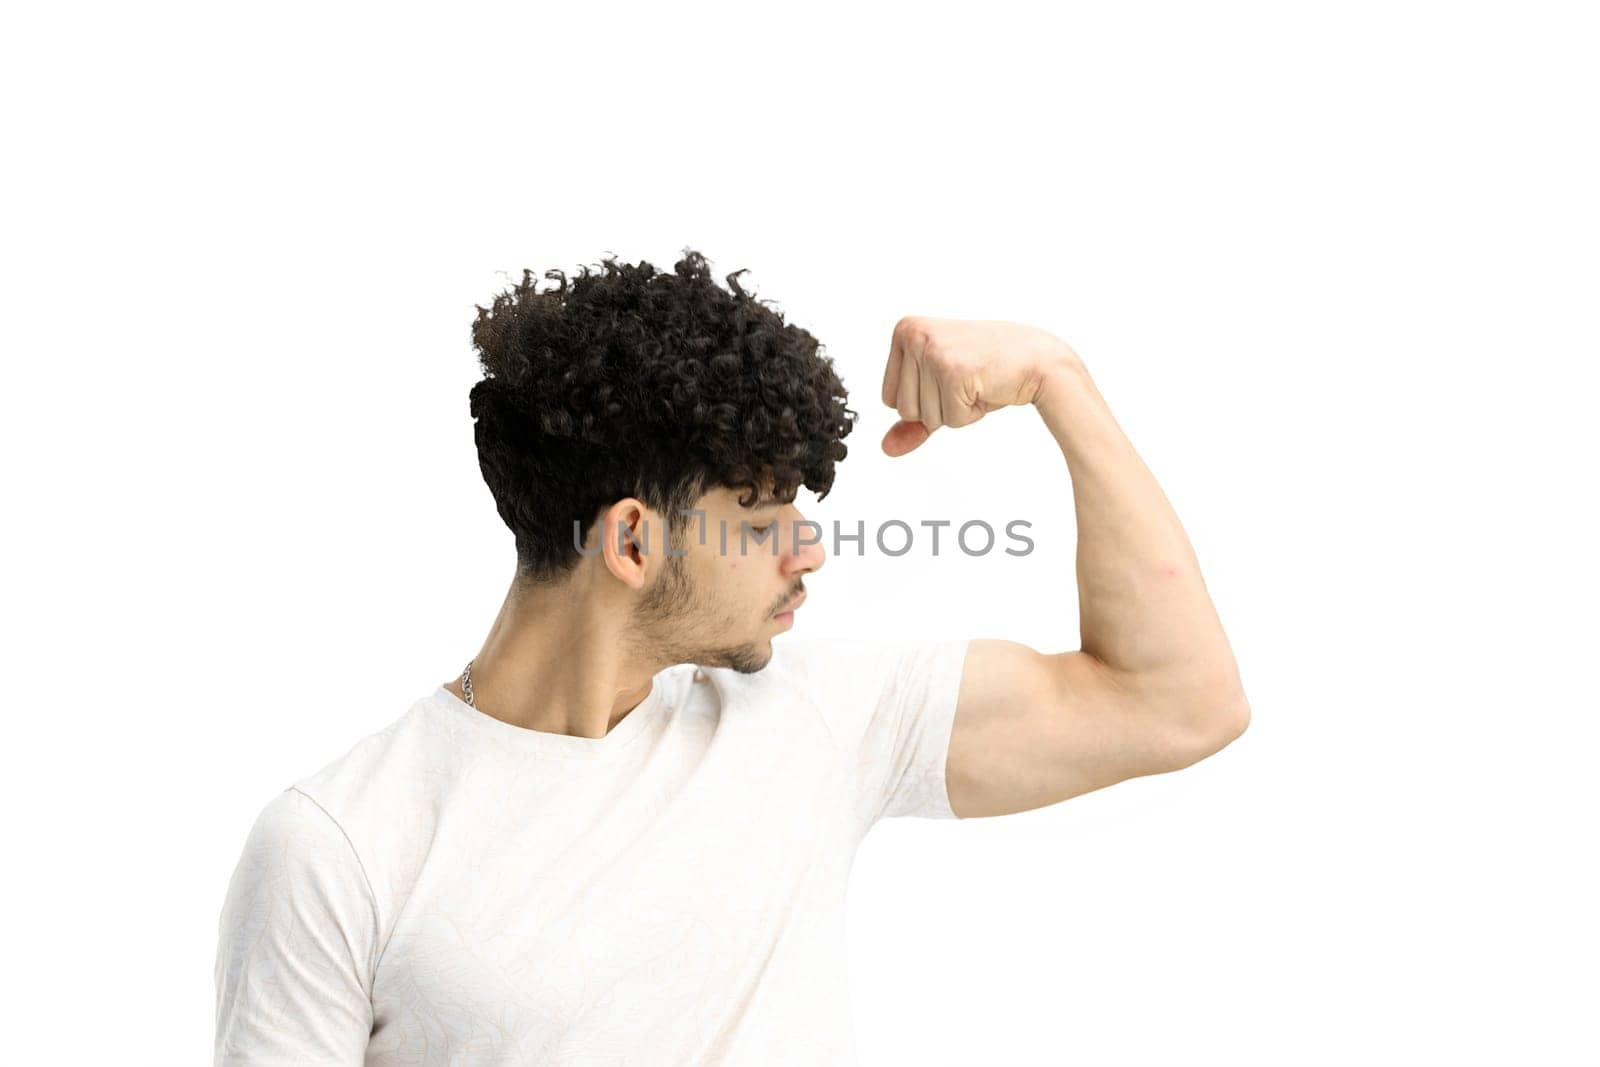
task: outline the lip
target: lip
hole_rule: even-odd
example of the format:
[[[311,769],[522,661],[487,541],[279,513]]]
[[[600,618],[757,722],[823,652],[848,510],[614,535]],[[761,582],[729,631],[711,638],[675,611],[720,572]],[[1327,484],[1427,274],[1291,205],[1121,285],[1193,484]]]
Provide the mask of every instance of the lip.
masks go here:
[[[775,617],[786,615],[790,615],[800,607],[806,600],[808,594],[802,593],[797,599],[793,601],[780,612],[776,613]]]

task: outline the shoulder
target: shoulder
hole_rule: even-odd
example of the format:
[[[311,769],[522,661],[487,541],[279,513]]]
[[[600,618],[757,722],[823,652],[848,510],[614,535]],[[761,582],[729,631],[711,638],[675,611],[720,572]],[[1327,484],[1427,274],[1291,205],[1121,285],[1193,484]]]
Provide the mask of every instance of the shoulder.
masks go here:
[[[366,872],[346,833],[319,803],[293,786],[276,793],[258,812],[231,876],[219,922],[221,962],[250,954],[264,938],[286,943],[302,927],[318,930],[336,929],[348,935],[349,943],[367,948],[357,954],[361,962],[370,963],[377,930],[377,906]],[[316,901],[316,908],[301,908],[300,901]]]
[[[856,688],[875,663],[881,663],[885,651],[877,645],[842,639],[806,638],[774,643],[772,658],[765,669],[749,677],[748,684],[763,689],[784,700],[813,704],[823,711]]]
[[[336,867],[350,863],[355,858],[346,834],[336,819],[313,797],[294,785],[277,793],[260,808],[251,827],[245,848],[245,856],[305,867]]]
[[[343,838],[368,879],[379,910],[385,913],[408,892],[424,850],[417,846],[431,839],[440,805],[437,794],[460,778],[461,746],[450,736],[448,720],[436,713],[429,696],[418,700],[405,714],[387,726],[358,739],[349,749],[313,773],[297,779],[273,804],[294,810],[296,818],[309,819],[314,808]]]
[[[911,646],[909,642],[881,640],[856,640],[837,638],[805,638],[774,645],[774,656],[771,666],[787,680],[800,681],[823,687],[841,678],[841,672],[846,676],[887,664],[896,655]]]
[[[783,683],[801,691],[816,704],[831,728],[842,740],[854,742],[874,720],[897,712],[901,707],[952,692],[959,683],[969,639],[898,639],[856,640],[813,638],[783,643],[781,653],[775,644],[774,664]]]
[[[775,651],[773,665],[779,668],[786,680],[800,682],[821,690],[858,690],[863,683],[882,683],[896,680],[899,676],[960,664],[970,643],[968,639],[890,639],[856,640],[812,638],[788,642]]]
[[[384,799],[380,794],[398,787],[422,771],[430,750],[436,749],[429,734],[435,732],[437,717],[426,712],[430,697],[418,700],[404,715],[380,729],[361,737],[340,755],[328,760],[318,769],[293,781],[291,787],[315,798],[338,818],[358,818],[363,809]]]

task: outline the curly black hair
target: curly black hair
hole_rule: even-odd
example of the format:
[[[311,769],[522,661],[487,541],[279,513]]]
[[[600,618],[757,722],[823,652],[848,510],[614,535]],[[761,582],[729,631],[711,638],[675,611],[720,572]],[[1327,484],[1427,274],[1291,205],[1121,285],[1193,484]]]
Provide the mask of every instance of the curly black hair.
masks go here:
[[[622,497],[635,496],[666,518],[675,549],[691,519],[680,514],[713,487],[744,489],[741,505],[750,506],[769,481],[773,497],[790,502],[802,483],[824,498],[858,413],[844,405],[848,394],[816,337],[740,287],[737,271],[725,277],[731,292],[716,285],[704,255],[686,248],[672,273],[659,272],[647,261],[619,264],[609,255],[596,275],[586,264],[572,281],[559,269],[543,274],[560,285],[538,293],[532,270],[479,311],[471,333],[485,376],[469,392],[480,467],[502,518],[515,535],[518,584],[549,583],[569,575],[581,557],[574,542],[574,521],[583,544],[603,509]]]

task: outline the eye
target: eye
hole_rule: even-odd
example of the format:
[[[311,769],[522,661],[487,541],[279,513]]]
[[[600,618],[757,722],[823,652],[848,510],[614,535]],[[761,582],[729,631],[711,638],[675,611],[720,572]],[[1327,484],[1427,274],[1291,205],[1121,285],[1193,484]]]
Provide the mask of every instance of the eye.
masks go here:
[[[771,530],[776,523],[770,523],[759,527],[751,527],[757,533],[765,533]]]

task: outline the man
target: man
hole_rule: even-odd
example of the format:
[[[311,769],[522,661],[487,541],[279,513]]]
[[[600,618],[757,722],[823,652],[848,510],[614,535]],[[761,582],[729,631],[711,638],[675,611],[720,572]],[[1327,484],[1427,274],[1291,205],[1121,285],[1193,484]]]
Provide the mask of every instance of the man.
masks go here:
[[[1077,507],[1081,650],[1048,655],[1009,640],[780,642],[825,555],[816,530],[793,505],[799,483],[825,497],[856,413],[816,340],[738,286],[717,286],[702,255],[688,250],[671,274],[613,261],[540,293],[530,275],[481,311],[472,333],[486,376],[470,392],[481,470],[517,545],[517,577],[484,643],[462,671],[334,762],[277,795],[259,814],[230,883],[218,931],[217,1064],[841,1064],[855,1062],[845,980],[844,903],[854,849],[882,817],[972,818],[1034,809],[1132,777],[1178,770],[1227,745],[1249,718],[1234,660],[1181,525],[1069,347],[1044,331],[1011,323],[904,318],[894,328],[881,397],[902,416],[882,445],[900,457],[942,427],[965,427],[1004,407],[1033,407],[1064,452]]]

